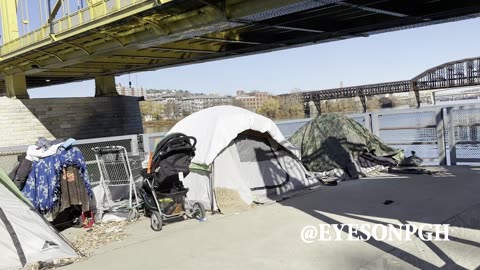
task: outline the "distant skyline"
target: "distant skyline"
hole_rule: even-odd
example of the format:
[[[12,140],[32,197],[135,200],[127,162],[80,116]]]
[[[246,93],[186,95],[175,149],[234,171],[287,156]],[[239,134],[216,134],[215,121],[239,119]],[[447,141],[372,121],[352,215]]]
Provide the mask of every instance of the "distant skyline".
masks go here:
[[[179,89],[210,94],[234,94],[238,90],[252,91],[254,90],[267,91],[273,94],[289,93],[292,89],[309,90],[318,90],[339,87],[342,81],[344,86],[349,86],[410,79],[425,70],[449,61],[480,56],[480,36],[475,34],[480,28],[480,18],[463,21],[412,29],[309,46],[229,59],[145,72],[140,72],[116,77],[116,82],[127,86],[130,78],[133,87],[140,87],[158,89]],[[94,80],[29,90],[31,98],[90,96],[94,96]]]

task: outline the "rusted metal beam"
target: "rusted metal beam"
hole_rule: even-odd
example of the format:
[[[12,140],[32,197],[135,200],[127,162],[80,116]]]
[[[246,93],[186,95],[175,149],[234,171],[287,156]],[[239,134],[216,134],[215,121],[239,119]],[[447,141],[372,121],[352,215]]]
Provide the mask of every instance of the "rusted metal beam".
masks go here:
[[[446,63],[427,70],[410,80],[348,87],[332,89],[302,92],[303,98],[303,102],[306,103],[313,101],[318,109],[322,100],[327,100],[345,98],[359,97],[362,103],[365,112],[367,108],[366,97],[371,96],[386,94],[413,92],[418,108],[421,104],[420,91],[431,90],[446,88],[480,85],[480,57],[475,57]]]

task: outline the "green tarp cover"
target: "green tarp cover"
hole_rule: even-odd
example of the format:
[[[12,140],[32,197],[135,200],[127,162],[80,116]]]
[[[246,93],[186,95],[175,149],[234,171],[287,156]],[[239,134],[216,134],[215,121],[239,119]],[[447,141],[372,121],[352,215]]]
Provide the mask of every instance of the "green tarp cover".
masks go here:
[[[15,185],[11,179],[9,177],[4,171],[0,169],[0,185],[3,185],[20,199],[28,204],[28,205],[33,207],[33,206],[30,201],[25,198],[21,192]]]
[[[370,151],[374,150],[375,155],[380,156],[388,156],[394,158],[399,162],[403,157],[403,150],[395,149],[385,144],[376,136],[359,123],[352,119],[339,114],[324,114],[313,119],[302,127],[290,138],[290,142],[301,150],[302,161],[309,170],[317,172],[327,171],[338,168],[343,169],[350,167],[355,163],[359,155],[366,151]]]

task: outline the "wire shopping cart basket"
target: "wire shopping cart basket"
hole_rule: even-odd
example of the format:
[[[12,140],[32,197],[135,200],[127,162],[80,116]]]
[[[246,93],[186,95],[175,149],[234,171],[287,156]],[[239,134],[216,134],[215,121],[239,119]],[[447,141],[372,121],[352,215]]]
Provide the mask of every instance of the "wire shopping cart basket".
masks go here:
[[[123,212],[128,211],[128,220],[132,220],[139,217],[139,209],[141,205],[137,193],[136,183],[137,175],[139,175],[141,168],[141,163],[143,156],[139,155],[129,157],[125,147],[121,146],[105,146],[91,148],[94,152],[99,171],[100,177],[99,185],[100,187],[100,193],[96,194],[97,206],[97,212],[95,216],[95,220],[101,221],[105,212]]]

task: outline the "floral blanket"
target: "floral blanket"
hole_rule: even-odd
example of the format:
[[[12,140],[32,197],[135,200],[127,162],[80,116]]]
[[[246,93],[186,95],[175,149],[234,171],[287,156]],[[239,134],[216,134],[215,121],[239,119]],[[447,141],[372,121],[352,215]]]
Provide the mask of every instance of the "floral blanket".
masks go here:
[[[85,184],[85,187],[89,196],[92,197],[92,192],[88,172],[84,158],[80,150],[74,146],[67,149],[61,148],[58,149],[56,154],[41,159],[32,164],[32,168],[27,179],[25,186],[22,191],[26,198],[29,199],[37,210],[44,214],[52,211],[55,205],[60,198],[60,179],[62,170],[69,166],[73,166],[79,169],[79,173]]]

